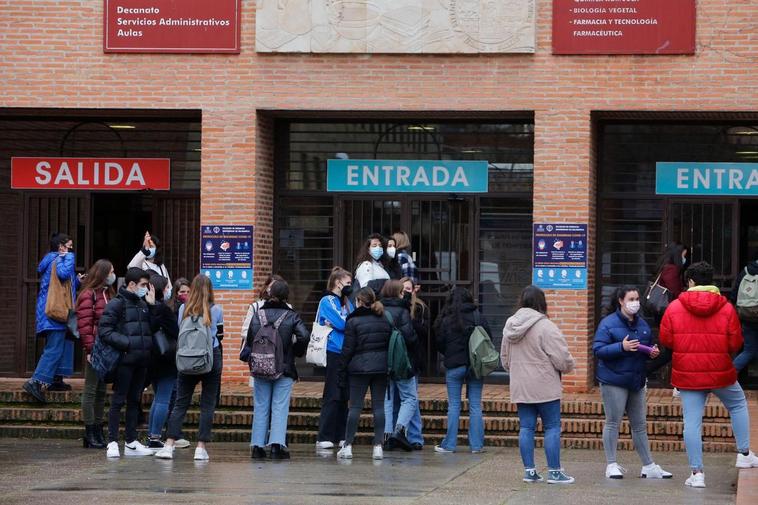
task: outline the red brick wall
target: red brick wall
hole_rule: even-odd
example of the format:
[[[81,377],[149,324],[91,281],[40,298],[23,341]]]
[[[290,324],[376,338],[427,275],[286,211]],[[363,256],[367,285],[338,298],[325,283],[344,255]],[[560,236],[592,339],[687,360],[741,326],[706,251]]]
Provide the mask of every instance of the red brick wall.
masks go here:
[[[0,67],[2,71],[1,107],[171,108],[202,109],[202,222],[256,224],[256,279],[265,274],[271,263],[271,119],[258,116],[257,110],[491,111],[535,110],[535,220],[589,221],[591,238],[595,236],[594,200],[595,182],[590,113],[595,110],[636,110],[667,111],[686,110],[731,111],[758,110],[758,55],[755,44],[758,3],[741,0],[699,0],[696,56],[551,56],[551,1],[538,0],[537,53],[532,55],[432,56],[398,55],[257,55],[254,51],[254,3],[250,0],[243,2],[242,54],[238,55],[155,55],[103,54],[102,49],[102,2],[90,0],[0,0]],[[588,345],[592,332],[593,290],[550,296],[551,313],[565,331],[580,365],[576,373],[567,378],[572,388],[583,389],[592,381]],[[250,294],[221,291],[230,337],[236,334]],[[228,343],[227,365],[234,363],[236,343]],[[238,376],[240,367],[227,366],[227,377]]]

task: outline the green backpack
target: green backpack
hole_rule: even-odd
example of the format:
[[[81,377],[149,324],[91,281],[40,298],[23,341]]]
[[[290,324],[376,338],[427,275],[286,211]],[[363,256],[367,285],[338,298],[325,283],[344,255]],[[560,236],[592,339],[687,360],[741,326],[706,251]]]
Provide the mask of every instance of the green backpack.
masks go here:
[[[393,380],[405,380],[413,377],[413,371],[406,347],[405,340],[402,334],[396,327],[392,316],[389,312],[385,310],[384,314],[392,329],[392,333],[390,337],[388,351],[388,371],[389,377]]]
[[[488,375],[498,368],[500,357],[485,329],[478,324],[478,312],[475,312],[476,325],[469,338],[469,354],[470,368],[476,378],[480,379]]]

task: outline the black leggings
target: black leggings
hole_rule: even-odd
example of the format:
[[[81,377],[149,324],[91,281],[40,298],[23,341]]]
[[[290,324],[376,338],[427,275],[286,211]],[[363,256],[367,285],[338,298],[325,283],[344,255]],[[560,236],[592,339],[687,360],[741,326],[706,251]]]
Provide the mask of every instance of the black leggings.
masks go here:
[[[129,365],[118,365],[109,414],[109,441],[118,441],[121,408],[126,403],[126,415],[125,442],[130,443],[137,439],[137,426],[139,409],[146,376],[148,371],[146,367],[140,367]]]
[[[374,441],[374,445],[382,444],[383,440],[385,420],[384,411],[384,397],[387,385],[387,378],[386,374],[372,374],[368,375],[349,375],[350,404],[346,430],[345,444],[352,446],[358,426],[366,392],[370,387],[373,413],[374,429],[375,434]]]

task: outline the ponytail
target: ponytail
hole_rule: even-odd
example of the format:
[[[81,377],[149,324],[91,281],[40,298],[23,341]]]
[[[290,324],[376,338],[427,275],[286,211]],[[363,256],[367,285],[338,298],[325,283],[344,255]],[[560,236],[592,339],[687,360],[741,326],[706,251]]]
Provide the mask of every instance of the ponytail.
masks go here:
[[[384,307],[382,303],[376,299],[376,295],[373,289],[369,287],[361,288],[356,295],[356,299],[362,306],[369,307],[376,315],[381,316],[384,314]]]
[[[378,316],[383,316],[384,312],[384,308],[383,304],[379,301],[378,300],[371,304],[371,310]]]

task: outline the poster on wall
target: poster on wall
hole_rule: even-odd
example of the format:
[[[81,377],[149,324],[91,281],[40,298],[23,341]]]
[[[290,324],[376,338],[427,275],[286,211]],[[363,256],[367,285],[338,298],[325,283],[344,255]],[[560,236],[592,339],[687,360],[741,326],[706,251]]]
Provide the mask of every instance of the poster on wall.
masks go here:
[[[235,290],[253,290],[253,226],[241,225],[202,225],[201,230],[201,272],[211,279],[214,289]]]
[[[548,289],[580,290],[587,289],[587,224],[549,223],[534,223],[533,228],[533,284],[541,288]]]
[[[553,0],[553,54],[695,54],[696,0]]]

